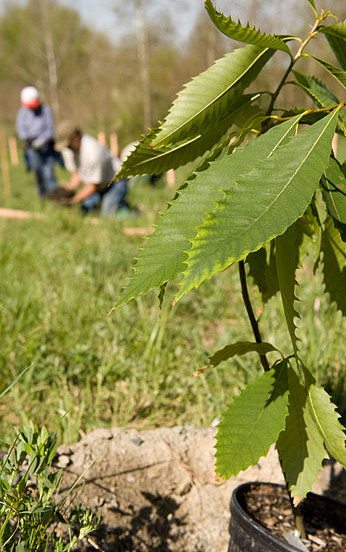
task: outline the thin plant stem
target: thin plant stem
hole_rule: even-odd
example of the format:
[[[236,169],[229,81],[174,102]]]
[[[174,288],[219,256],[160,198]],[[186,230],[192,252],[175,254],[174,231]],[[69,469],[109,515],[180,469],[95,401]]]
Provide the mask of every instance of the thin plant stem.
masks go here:
[[[238,264],[239,270],[239,274],[241,285],[241,290],[244,303],[255,339],[257,343],[262,343],[262,339],[258,323],[255,317],[247,285],[244,261],[240,261]],[[285,481],[286,488],[290,499],[294,520],[294,524],[302,539],[306,539],[306,534],[303,517],[300,504],[295,506],[290,494],[287,482]],[[266,355],[261,355],[260,358],[264,371],[269,371],[270,369]],[[283,472],[282,466],[280,460],[281,468]]]
[[[286,70],[277,88],[273,94],[269,105],[267,110],[266,115],[271,115],[274,107],[275,102],[282,88],[285,84],[286,80],[292,69],[296,61],[292,58],[289,65]]]
[[[257,343],[262,343],[262,339],[258,323],[255,317],[251,301],[248,290],[245,271],[244,261],[240,261],[238,264],[239,270],[239,274],[241,285],[241,290],[244,303],[248,316],[252,329],[256,342]],[[266,355],[261,355],[260,358],[264,371],[269,371],[270,367]]]

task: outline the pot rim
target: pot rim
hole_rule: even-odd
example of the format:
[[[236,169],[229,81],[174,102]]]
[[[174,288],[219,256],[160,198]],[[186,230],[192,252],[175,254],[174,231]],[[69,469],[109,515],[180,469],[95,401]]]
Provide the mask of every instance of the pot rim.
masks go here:
[[[231,499],[231,517],[235,515],[243,526],[247,526],[250,522],[254,526],[256,531],[264,540],[277,547],[280,546],[279,552],[302,552],[298,548],[290,544],[274,535],[267,529],[258,522],[245,511],[239,500],[239,496],[243,494],[243,491],[251,486],[267,485],[273,487],[279,487],[285,490],[285,486],[281,484],[258,481],[246,482],[241,484],[234,489]]]

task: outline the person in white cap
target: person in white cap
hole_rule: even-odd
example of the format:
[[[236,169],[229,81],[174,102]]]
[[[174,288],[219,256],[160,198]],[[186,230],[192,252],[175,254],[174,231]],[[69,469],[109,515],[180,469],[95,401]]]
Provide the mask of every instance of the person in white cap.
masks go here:
[[[54,170],[54,163],[59,162],[59,158],[54,146],[54,121],[52,111],[48,105],[41,102],[40,96],[38,90],[33,86],[28,86],[22,89],[20,96],[22,105],[17,114],[16,121],[16,128],[18,136],[22,140],[27,167],[35,173],[39,193],[40,197],[44,197],[57,188],[57,182]]]

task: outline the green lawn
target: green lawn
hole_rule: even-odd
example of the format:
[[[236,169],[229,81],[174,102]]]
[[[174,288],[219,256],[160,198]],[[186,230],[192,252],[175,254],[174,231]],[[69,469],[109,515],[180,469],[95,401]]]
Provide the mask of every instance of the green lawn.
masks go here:
[[[99,426],[128,425],[140,427],[183,424],[207,425],[211,423],[219,411],[242,386],[261,369],[255,354],[227,362],[197,378],[193,377],[193,371],[204,364],[208,354],[235,340],[252,339],[240,297],[236,267],[226,271],[180,301],[169,313],[166,307],[160,315],[157,293],[152,293],[110,313],[111,308],[125,281],[143,239],[124,237],[122,226],[148,226],[155,222],[157,214],[174,192],[163,187],[154,189],[142,182],[132,189],[132,200],[141,205],[143,213],[138,219],[124,222],[104,221],[95,226],[76,210],[40,204],[31,175],[18,168],[11,172],[13,198],[6,202],[1,199],[1,206],[41,211],[46,219],[28,221],[0,220],[0,324],[1,338],[0,357],[2,390],[25,369],[30,367],[1,402],[1,430],[3,437],[29,419],[58,432],[60,441],[72,442],[91,429]],[[305,359],[323,381],[334,380],[333,391],[340,406],[344,409],[346,325],[335,310],[321,294],[321,283],[308,284],[301,339],[312,340]],[[273,298],[261,319],[263,337],[287,352],[289,339],[280,322],[282,311],[278,298]],[[257,309],[262,307],[256,289],[250,289]],[[308,263],[301,275],[306,282],[311,281]]]

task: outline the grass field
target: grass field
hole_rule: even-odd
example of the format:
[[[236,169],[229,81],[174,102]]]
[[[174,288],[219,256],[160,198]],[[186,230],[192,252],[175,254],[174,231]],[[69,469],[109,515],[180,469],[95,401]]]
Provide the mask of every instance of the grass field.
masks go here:
[[[2,390],[24,370],[28,370],[1,400],[1,432],[3,437],[29,419],[58,432],[60,442],[72,442],[91,429],[99,426],[126,425],[141,427],[183,424],[206,425],[211,423],[219,411],[242,386],[261,369],[256,356],[236,358],[196,379],[192,372],[205,363],[206,355],[231,342],[252,337],[240,298],[236,267],[226,271],[183,299],[170,311],[164,309],[160,318],[157,293],[151,293],[116,311],[109,313],[125,281],[142,239],[123,236],[121,226],[150,226],[156,221],[158,212],[175,192],[163,186],[155,190],[143,182],[132,189],[133,201],[142,205],[143,214],[137,219],[120,223],[105,220],[94,226],[76,210],[40,204],[31,175],[18,168],[11,172],[13,198],[6,202],[1,199],[1,206],[42,211],[46,219],[28,221],[0,220],[0,324],[1,338],[0,357]],[[345,336],[346,325],[336,311],[321,294],[321,282],[311,281],[308,266],[301,274],[307,285],[301,333],[303,342],[310,342],[305,359],[324,382],[335,381],[331,387],[341,408],[345,408],[346,341]],[[289,339],[281,323],[282,310],[278,298],[273,298],[261,319],[263,337],[287,352]],[[262,307],[256,290],[251,289],[257,309]]]

